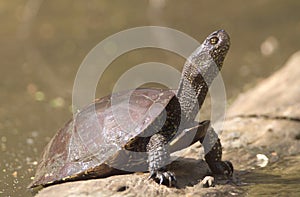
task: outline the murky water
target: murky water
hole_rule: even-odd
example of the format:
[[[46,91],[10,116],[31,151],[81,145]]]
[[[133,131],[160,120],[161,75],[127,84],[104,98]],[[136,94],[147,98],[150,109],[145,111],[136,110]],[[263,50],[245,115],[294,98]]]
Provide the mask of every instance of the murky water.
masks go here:
[[[222,4],[218,1],[180,1],[156,0],[106,1],[64,1],[22,0],[10,1],[0,0],[1,27],[0,34],[1,79],[0,84],[0,152],[0,196],[31,196],[25,189],[34,173],[37,162],[43,148],[59,127],[72,116],[70,109],[73,83],[77,71],[86,54],[97,44],[108,36],[123,30],[138,26],[152,25],[167,26],[181,31],[193,37],[201,42],[210,32],[221,28],[225,29],[230,33],[232,40],[232,46],[225,63],[222,75],[225,83],[229,101],[242,91],[280,67],[294,51],[300,50],[300,16],[299,12],[300,4],[298,0],[274,2],[270,0],[238,1],[232,1]],[[161,62],[171,65],[180,71],[185,60],[172,53],[161,50],[151,49],[142,49],[127,53],[115,60],[105,72],[98,85],[97,96],[104,96],[110,92],[114,84],[125,71],[142,62],[154,61]],[[271,187],[265,193],[272,194],[278,189],[289,191],[284,184],[276,182],[270,182]],[[299,179],[299,172],[286,177],[287,182],[296,183]],[[262,186],[261,181],[256,181],[254,185]],[[291,187],[297,186],[291,183]]]
[[[287,157],[275,163],[270,164],[263,168],[258,167],[250,172],[242,176],[243,180],[241,181],[247,186],[241,186],[248,189],[247,196],[295,196],[295,197],[300,195],[300,191],[299,187],[300,179],[299,175],[300,173],[299,160],[299,156],[290,156],[292,157]]]

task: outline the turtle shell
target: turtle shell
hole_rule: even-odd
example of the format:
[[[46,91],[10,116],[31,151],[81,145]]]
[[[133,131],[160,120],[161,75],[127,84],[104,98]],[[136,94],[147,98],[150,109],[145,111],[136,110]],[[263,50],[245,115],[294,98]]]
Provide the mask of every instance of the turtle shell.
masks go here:
[[[118,170],[107,165],[109,159],[115,157],[123,150],[125,145],[131,140],[143,132],[165,108],[171,99],[176,93],[172,90],[150,89],[137,89],[132,91],[127,91],[110,95],[97,100],[80,111],[75,114],[72,119],[65,124],[56,134],[45,148],[40,161],[33,182],[28,186],[31,188],[42,185],[43,186],[65,181],[95,177],[103,177],[117,173]]]

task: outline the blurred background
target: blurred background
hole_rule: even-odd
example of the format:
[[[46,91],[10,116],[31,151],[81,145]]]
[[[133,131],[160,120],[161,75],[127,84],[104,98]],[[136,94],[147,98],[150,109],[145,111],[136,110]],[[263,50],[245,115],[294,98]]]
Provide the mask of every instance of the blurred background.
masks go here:
[[[125,0],[121,1],[107,0],[71,1],[16,0],[12,1],[0,0],[0,7],[0,70],[0,192],[0,196],[28,196],[32,195],[25,189],[32,179],[40,155],[44,147],[58,129],[71,117],[72,89],[77,70],[87,53],[96,45],[109,36],[123,30],[139,26],[155,25],[173,28],[188,34],[200,42],[213,31],[219,29],[224,29],[231,35],[231,48],[226,58],[222,72],[229,103],[240,93],[253,86],[263,78],[269,75],[281,67],[291,55],[300,48],[300,2],[296,0],[278,1],[269,0],[235,1],[230,0],[223,3],[216,0],[207,1],[197,0],[184,1],[154,0]],[[111,64],[99,82],[97,90],[97,97],[105,96],[110,93],[114,84],[125,71],[143,62],[155,61],[168,64],[181,71],[184,61],[182,57],[164,50],[154,49],[143,49],[132,51],[121,56]]]

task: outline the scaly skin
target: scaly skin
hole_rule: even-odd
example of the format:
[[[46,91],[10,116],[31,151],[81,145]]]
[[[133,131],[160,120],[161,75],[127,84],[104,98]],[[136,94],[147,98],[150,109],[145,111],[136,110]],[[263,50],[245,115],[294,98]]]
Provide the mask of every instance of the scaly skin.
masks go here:
[[[197,48],[187,60],[184,66],[181,80],[179,85],[179,89],[177,95],[177,99],[172,99],[166,108],[167,114],[167,119],[162,129],[157,133],[150,137],[149,142],[147,146],[149,166],[150,178],[152,178],[160,184],[165,184],[169,186],[176,185],[176,179],[174,173],[165,170],[164,166],[170,162],[170,152],[168,144],[177,132],[179,125],[185,128],[191,128],[195,118],[203,103],[208,91],[209,87],[221,68],[226,55],[229,49],[230,43],[230,39],[227,33],[223,30],[219,30],[209,35],[198,49]],[[210,125],[209,121],[207,121],[208,126],[202,127],[197,133],[193,142],[199,141],[203,144],[206,154],[205,158],[210,168],[214,174],[222,174],[230,176],[233,172],[233,168],[231,163],[227,161],[221,161],[222,153],[221,143],[216,134]],[[178,102],[181,110],[180,113],[176,112],[177,107],[171,107],[173,106],[177,106]],[[162,117],[158,116],[154,123]],[[168,111],[168,106],[172,110]]]
[[[233,166],[230,161],[221,161],[222,157],[222,146],[220,140],[217,135],[213,128],[210,125],[210,121],[205,121],[205,124],[208,124],[208,128],[205,133],[205,136],[201,137],[199,140],[202,145],[203,145],[205,154],[205,159],[209,166],[213,174],[215,174],[224,175],[228,177],[232,176],[233,170]]]

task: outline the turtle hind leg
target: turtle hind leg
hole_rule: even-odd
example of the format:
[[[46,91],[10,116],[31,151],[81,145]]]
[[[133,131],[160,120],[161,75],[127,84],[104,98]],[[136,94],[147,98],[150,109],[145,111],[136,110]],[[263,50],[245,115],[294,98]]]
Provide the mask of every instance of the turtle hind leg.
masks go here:
[[[205,155],[205,159],[207,163],[213,174],[220,175],[224,175],[228,178],[232,176],[233,172],[233,166],[231,162],[229,161],[222,161],[222,146],[220,140],[217,135],[213,128],[210,125],[210,121],[205,121],[201,123],[204,124],[208,124],[204,136],[200,138],[199,139],[204,148]],[[203,130],[200,131],[203,132]]]
[[[166,138],[162,135],[157,133],[152,136],[147,146],[148,155],[149,169],[150,174],[149,178],[151,178],[160,184],[163,184],[170,187],[172,186],[176,186],[176,178],[174,173],[166,170],[165,166],[170,163],[170,153]]]
[[[208,151],[205,155],[205,159],[207,163],[213,174],[222,175],[224,175],[228,177],[231,177],[233,173],[233,166],[231,162],[229,161],[223,161],[221,160],[222,154],[222,149],[221,144],[219,138],[213,147],[212,147],[210,151]],[[203,146],[204,147],[205,147],[204,143]]]

